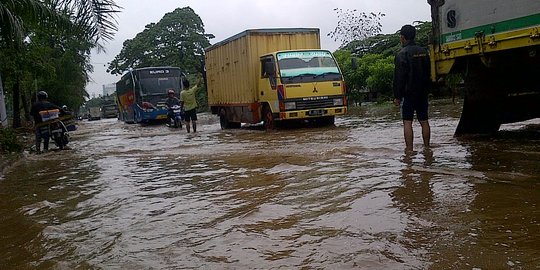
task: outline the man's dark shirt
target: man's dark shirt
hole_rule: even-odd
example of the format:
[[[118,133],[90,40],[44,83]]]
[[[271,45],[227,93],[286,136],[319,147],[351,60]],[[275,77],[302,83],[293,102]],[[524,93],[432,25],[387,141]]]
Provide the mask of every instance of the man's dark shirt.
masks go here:
[[[178,98],[174,97],[168,97],[166,101],[166,106],[167,104],[168,108],[172,108],[175,104],[176,105],[180,106],[180,100]]]
[[[394,86],[393,84],[394,96],[396,99],[409,98],[416,100],[427,98],[428,92],[431,84],[430,77],[431,68],[429,54],[426,48],[418,46],[412,40],[402,48],[395,59]]]
[[[34,119],[35,124],[43,122],[42,121],[41,116],[38,112],[43,111],[57,109],[59,110],[61,115],[65,113],[63,109],[62,109],[56,105],[48,101],[37,101],[37,102],[33,104],[31,110],[30,114]]]

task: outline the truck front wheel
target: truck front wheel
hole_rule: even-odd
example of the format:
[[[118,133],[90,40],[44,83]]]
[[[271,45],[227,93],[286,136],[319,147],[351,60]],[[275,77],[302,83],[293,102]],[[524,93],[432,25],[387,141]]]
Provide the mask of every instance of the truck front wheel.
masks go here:
[[[272,111],[271,110],[268,106],[265,106],[263,110],[263,125],[266,130],[271,130],[275,129],[275,122]]]

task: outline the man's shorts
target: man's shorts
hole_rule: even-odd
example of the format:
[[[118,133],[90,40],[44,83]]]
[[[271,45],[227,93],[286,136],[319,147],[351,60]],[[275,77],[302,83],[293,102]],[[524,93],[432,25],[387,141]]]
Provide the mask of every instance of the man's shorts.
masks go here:
[[[197,121],[197,118],[196,109],[192,109],[184,112],[184,121],[189,122],[192,120],[195,121]]]
[[[418,121],[427,121],[428,119],[428,100],[427,98],[419,100],[402,98],[404,99],[403,100],[401,106],[402,119],[405,120],[412,121],[414,117],[414,112],[416,112],[417,117]]]

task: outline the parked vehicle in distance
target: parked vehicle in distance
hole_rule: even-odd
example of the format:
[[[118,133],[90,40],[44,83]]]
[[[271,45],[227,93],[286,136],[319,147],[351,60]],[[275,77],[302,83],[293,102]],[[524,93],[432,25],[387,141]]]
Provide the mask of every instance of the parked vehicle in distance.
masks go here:
[[[148,67],[144,68],[134,69],[127,72],[116,85],[116,90],[119,113],[119,119],[127,123],[147,123],[160,120],[165,121],[167,117],[168,110],[165,104],[167,96],[167,91],[171,89],[175,91],[175,95],[179,96],[182,86],[182,79],[184,76],[180,68],[174,67]]]
[[[306,120],[323,125],[333,124],[336,115],[344,115],[347,111],[346,92],[344,80],[339,67],[330,51],[320,49],[320,30],[313,28],[289,28],[287,29],[260,29],[248,30],[213,45],[205,49],[205,56],[208,92],[208,100],[212,113],[219,115],[222,129],[241,127],[241,123],[258,123],[262,121],[266,129],[273,129],[277,121]]]
[[[102,105],[101,109],[102,117],[105,118],[114,118],[118,117],[118,111],[117,106],[114,102],[113,104],[110,104]]]
[[[101,118],[101,111],[100,107],[89,107],[88,110],[88,119],[89,121],[100,120]]]
[[[502,0],[430,0],[433,23],[433,41],[431,45],[432,71],[432,79],[437,82],[443,81],[448,74],[461,74],[464,79],[466,93],[461,117],[455,135],[489,133],[496,132],[502,124],[522,121],[540,117],[540,89],[537,77],[540,72],[540,0],[516,0],[512,1]]]

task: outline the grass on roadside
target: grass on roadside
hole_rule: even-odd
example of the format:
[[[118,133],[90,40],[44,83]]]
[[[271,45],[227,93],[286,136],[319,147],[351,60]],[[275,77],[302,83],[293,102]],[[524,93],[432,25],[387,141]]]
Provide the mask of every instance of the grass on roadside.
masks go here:
[[[24,144],[23,143],[19,138],[14,130],[10,128],[0,128],[0,153],[18,153],[22,152],[24,148]]]

